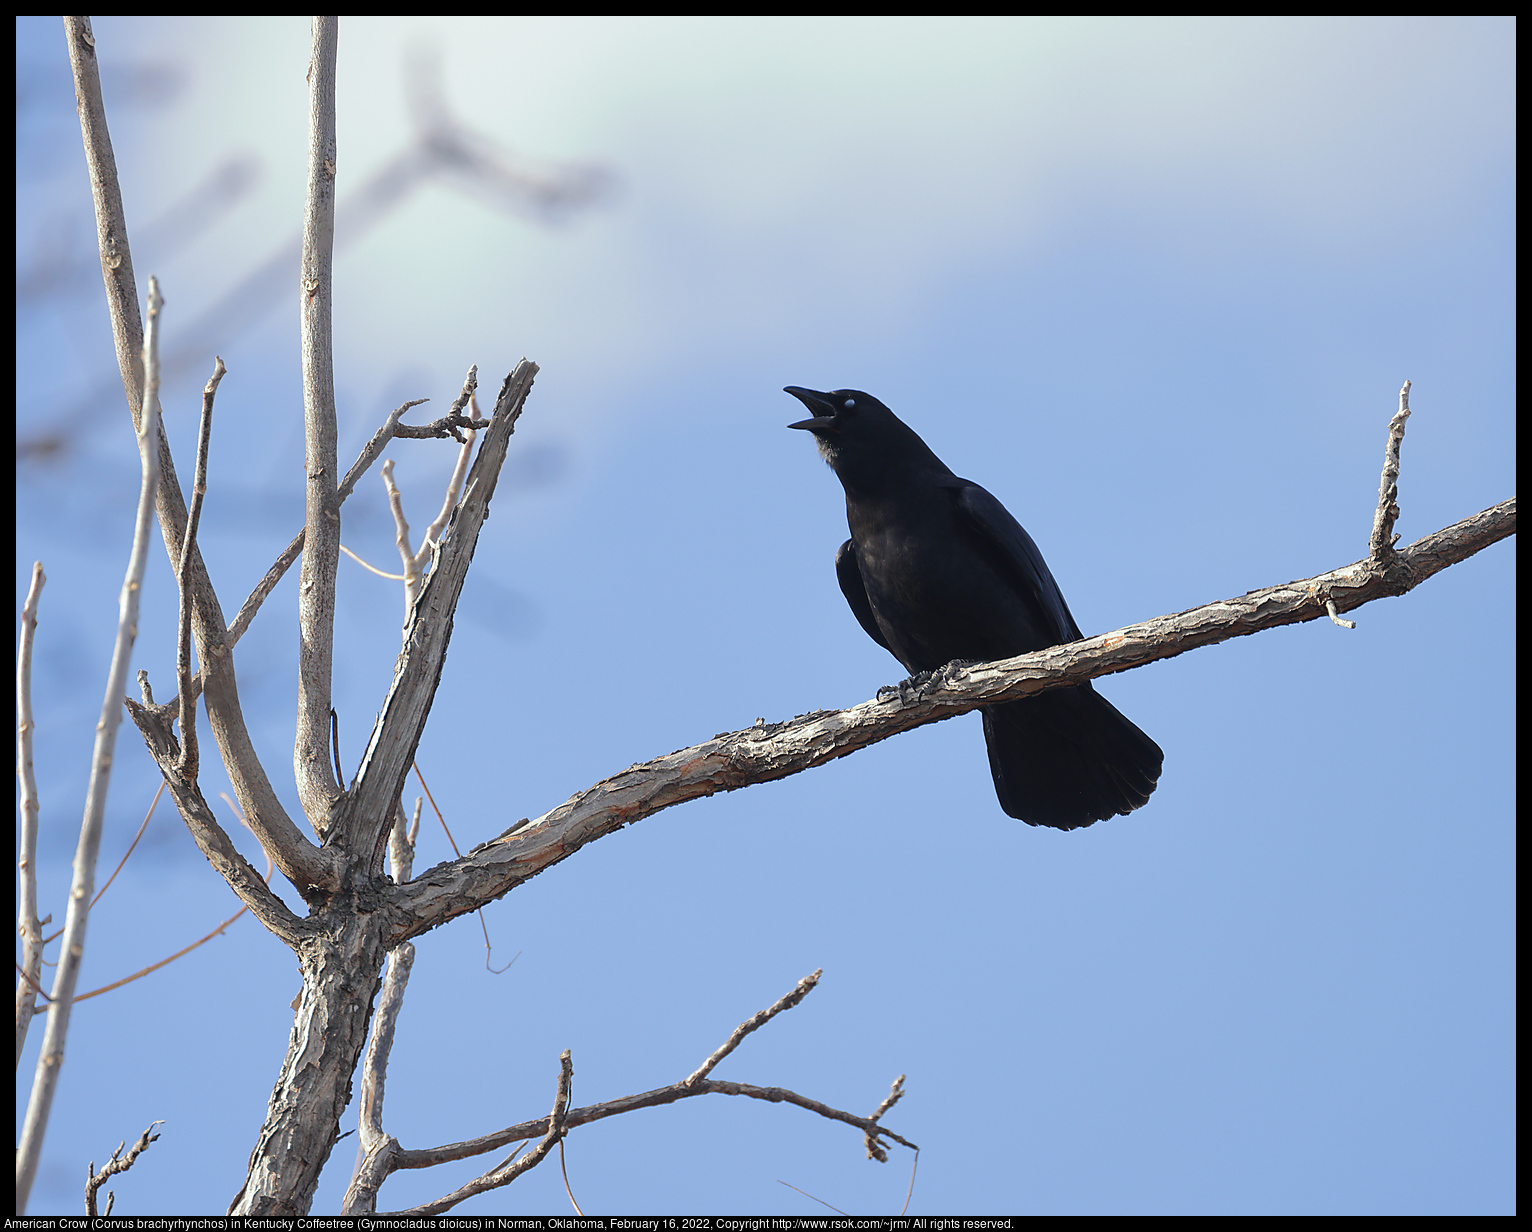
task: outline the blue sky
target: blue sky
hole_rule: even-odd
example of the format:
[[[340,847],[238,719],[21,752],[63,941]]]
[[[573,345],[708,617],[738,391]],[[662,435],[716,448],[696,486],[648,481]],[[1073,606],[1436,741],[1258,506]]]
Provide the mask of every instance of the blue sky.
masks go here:
[[[840,488],[800,432],[784,384],[868,389],[908,421],[953,469],[992,490],[1033,534],[1087,634],[1337,567],[1364,555],[1388,422],[1404,379],[1415,382],[1399,492],[1406,543],[1514,494],[1514,25],[1507,19],[646,20],[345,18],[339,65],[340,197],[410,139],[404,67],[438,56],[450,111],[488,141],[542,163],[604,166],[612,191],[556,227],[510,213],[446,180],[424,185],[336,260],[336,381],[343,455],[351,457],[394,404],[426,395],[440,414],[473,362],[491,391],[523,353],[542,366],[471,575],[420,764],[464,848],[628,765],[754,722],[863,701],[901,672],[844,608],[831,563],[845,530]],[[564,1047],[582,1104],[667,1084],[691,1071],[740,1021],[822,966],[821,988],[747,1042],[718,1073],[870,1112],[900,1072],[909,1091],[888,1124],[923,1147],[910,1213],[1459,1214],[1514,1211],[1514,540],[1353,617],[1280,629],[1106,679],[1100,689],[1165,748],[1165,774],[1149,807],[1075,834],[1033,830],[999,812],[974,715],[927,727],[801,776],[667,811],[584,850],[485,912],[502,976],[485,972],[480,930],[466,919],[422,939],[391,1069],[385,1125],[409,1147],[464,1139],[547,1111]],[[138,465],[115,377],[62,35],[57,19],[19,18],[18,263],[83,274],[18,303],[18,417],[23,438],[66,424],[68,446],[18,472],[17,609],[32,559],[47,567],[36,671],[43,911],[61,909],[127,547]],[[302,205],[308,21],[294,18],[97,18],[95,28],[139,279],[161,278],[171,342],[297,229]],[[78,1212],[83,1165],[160,1118],[164,1136],[116,1187],[119,1214],[221,1212],[237,1189],[284,1050],[298,978],[291,953],[247,918],[185,960],[79,1009],[31,1214]],[[587,1213],[825,1213],[779,1180],[857,1215],[900,1210],[909,1160],[865,1161],[856,1132],[781,1106],[712,1097],[581,1128],[566,1143],[571,1184]],[[201,543],[231,611],[302,522],[297,318],[286,291],[166,386],[165,411],[184,476],[213,349],[225,358]],[[82,986],[107,983],[189,943],[236,909],[165,805],[92,921]],[[392,671],[401,606],[394,586],[341,562],[335,690],[344,758],[355,762]],[[239,647],[241,686],[267,770],[288,779],[296,660],[291,577]],[[132,836],[157,780],[131,729],[123,730],[103,849],[108,870]],[[174,657],[172,578],[155,554],[134,665],[169,685]],[[417,530],[434,516],[452,447],[398,441],[398,474]],[[375,474],[346,507],[346,546],[390,567],[393,530]],[[569,1213],[557,1169],[547,1165],[460,1212]],[[196,232],[173,208],[228,159],[247,169],[244,195]],[[490,1160],[391,1179],[387,1209],[431,1199],[490,1166]],[[354,1157],[354,1137],[336,1148],[313,1210],[335,1211]],[[451,856],[429,818],[416,869]]]

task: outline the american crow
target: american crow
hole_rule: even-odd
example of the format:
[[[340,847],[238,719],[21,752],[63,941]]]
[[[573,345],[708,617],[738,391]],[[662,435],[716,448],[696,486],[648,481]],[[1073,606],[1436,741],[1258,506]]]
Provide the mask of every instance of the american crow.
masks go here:
[[[991,661],[1077,640],[1082,636],[1053,577],[1029,535],[990,492],[950,472],[914,431],[875,398],[858,390],[822,392],[788,386],[814,416],[788,426],[809,431],[844,487],[850,536],[835,555],[839,583],[860,625],[913,675],[933,671],[954,660]],[[1007,814],[1031,824],[1072,830],[1146,804],[1160,776],[1163,754],[1158,746],[1087,683],[981,709],[991,768],[999,803]]]

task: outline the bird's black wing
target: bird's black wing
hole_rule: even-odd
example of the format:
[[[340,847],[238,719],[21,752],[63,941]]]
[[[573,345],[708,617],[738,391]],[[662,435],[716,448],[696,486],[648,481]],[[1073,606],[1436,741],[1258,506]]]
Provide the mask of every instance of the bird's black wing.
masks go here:
[[[954,477],[951,488],[955,506],[972,532],[981,549],[1011,582],[1017,592],[1030,606],[1034,604],[1045,625],[1057,635],[1055,645],[1079,640],[1082,635],[1057,584],[1037,547],[1026,531],[995,497],[977,484]]]
[[[835,563],[839,584],[854,614],[866,632],[878,643],[893,653],[879,628],[868,597],[853,541],[848,538],[837,551]]]

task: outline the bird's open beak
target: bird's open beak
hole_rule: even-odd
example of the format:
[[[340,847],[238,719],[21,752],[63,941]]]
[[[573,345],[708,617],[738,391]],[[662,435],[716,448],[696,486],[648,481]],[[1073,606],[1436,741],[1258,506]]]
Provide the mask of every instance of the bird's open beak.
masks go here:
[[[790,428],[808,430],[812,432],[820,431],[833,427],[835,423],[834,406],[826,394],[801,387],[789,386],[783,390],[798,399],[813,413],[815,417],[789,424]]]

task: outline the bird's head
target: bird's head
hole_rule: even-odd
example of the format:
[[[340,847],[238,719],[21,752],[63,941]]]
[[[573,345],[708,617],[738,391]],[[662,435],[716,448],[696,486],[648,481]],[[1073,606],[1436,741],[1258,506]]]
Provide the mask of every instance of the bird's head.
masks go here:
[[[837,456],[844,447],[855,449],[857,443],[874,439],[895,418],[890,410],[871,395],[859,390],[844,389],[828,392],[821,392],[790,385],[784,391],[799,399],[813,417],[790,424],[790,428],[807,430],[813,434],[821,454],[833,468],[836,464]]]
[[[790,385],[783,390],[800,400],[813,416],[787,426],[812,432],[821,455],[845,483],[860,487],[910,466],[942,465],[918,436],[878,399],[862,391],[850,389],[821,392]]]

